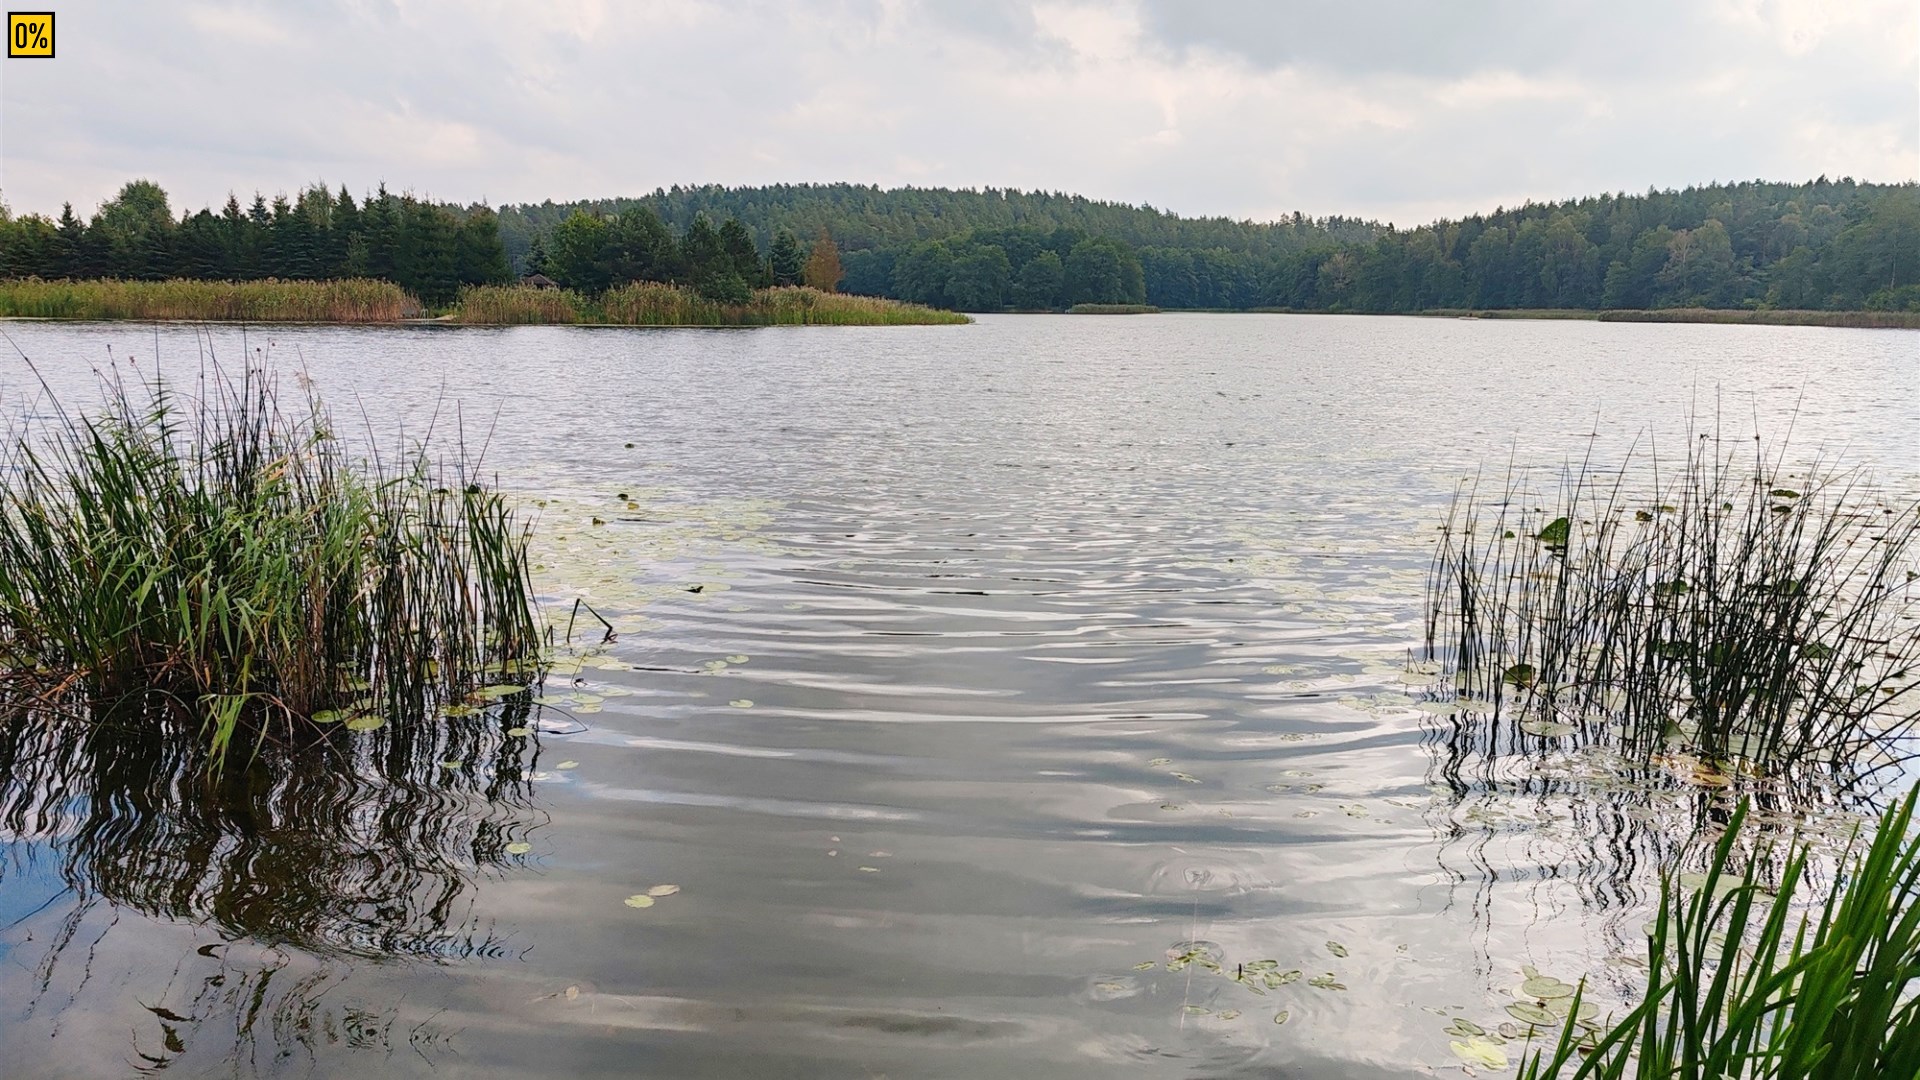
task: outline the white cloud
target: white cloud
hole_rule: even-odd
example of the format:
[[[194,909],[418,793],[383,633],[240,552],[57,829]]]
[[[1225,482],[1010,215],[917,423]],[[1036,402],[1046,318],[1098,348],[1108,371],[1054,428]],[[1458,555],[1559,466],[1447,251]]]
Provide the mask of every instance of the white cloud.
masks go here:
[[[231,0],[188,7],[102,1],[62,4],[59,60],[0,65],[0,191],[17,210],[56,211],[64,198],[87,210],[133,175],[155,178],[188,207],[325,180],[360,190],[382,182],[452,200],[533,201],[635,193],[674,183],[832,180],[1060,189],[1198,214],[1269,217],[1296,209],[1416,221],[1526,200],[1750,177],[1914,179],[1920,155],[1920,10],[1908,0],[1619,0],[1602,8],[1499,0],[1439,5],[1413,0],[1337,6],[1257,0],[1074,2],[1012,0],[750,0],[742,2],[564,0],[535,7],[503,0],[319,0],[274,4]]]

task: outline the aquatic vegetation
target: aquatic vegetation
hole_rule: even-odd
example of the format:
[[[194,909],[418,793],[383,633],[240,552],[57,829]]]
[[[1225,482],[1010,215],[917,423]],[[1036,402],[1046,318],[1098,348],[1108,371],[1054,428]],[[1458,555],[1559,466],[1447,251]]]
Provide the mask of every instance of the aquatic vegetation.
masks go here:
[[[1157,306],[1144,304],[1110,303],[1079,303],[1067,308],[1067,314],[1156,314],[1162,310]]]
[[[1471,487],[1458,496],[1443,528],[1426,590],[1427,653],[1454,673],[1459,705],[1500,715],[1528,739],[1617,740],[1623,750],[1701,787],[1726,787],[1753,777],[1787,780],[1859,777],[1912,751],[1903,739],[1920,719],[1920,591],[1915,588],[1920,512],[1912,502],[1890,500],[1863,475],[1817,463],[1793,477],[1758,449],[1721,453],[1718,439],[1702,435],[1677,469],[1650,457],[1609,473],[1586,462],[1569,472],[1557,493],[1541,495],[1517,474],[1490,497]]]
[[[339,438],[331,415],[311,394],[298,414],[282,411],[274,378],[253,368],[234,379],[215,368],[204,373],[191,397],[160,380],[135,386],[108,380],[99,410],[79,415],[60,408],[13,431],[0,482],[0,677],[50,695],[79,690],[96,716],[134,699],[162,701],[196,717],[218,758],[242,729],[262,738],[335,722],[368,733],[389,720],[420,717],[506,675],[534,672],[540,650],[527,559],[527,531],[503,496],[483,484],[476,463],[463,454],[442,461],[417,443],[390,457],[359,460]]]
[[[1809,911],[1796,895],[1808,878],[1808,852],[1802,848],[1790,859],[1777,883],[1764,880],[1751,862],[1743,872],[1732,868],[1747,812],[1743,805],[1715,846],[1706,874],[1691,880],[1670,873],[1664,881],[1659,914],[1649,930],[1648,985],[1642,1002],[1608,1028],[1582,1021],[1581,991],[1575,991],[1555,1046],[1523,1060],[1521,1080],[1636,1077],[1642,1080],[1717,1080],[1726,1076],[1772,1080],[1845,1080],[1920,1075],[1920,843],[1912,828],[1917,791],[1884,812],[1867,850],[1847,860]]]
[[[421,303],[393,282],[368,279],[343,279],[323,281],[115,280],[46,280],[30,278],[0,281],[0,317],[93,320],[122,319],[263,322],[391,323],[421,312]]]
[[[599,300],[605,322],[630,325],[886,325],[957,324],[970,321],[965,315],[881,298],[824,292],[803,286],[778,287],[755,290],[744,305],[707,299],[691,288],[655,282],[637,282],[606,292]]]
[[[455,322],[494,325],[532,325],[569,324],[582,321],[582,312],[587,308],[585,299],[572,291],[521,286],[487,286],[471,286],[462,290],[452,314]]]

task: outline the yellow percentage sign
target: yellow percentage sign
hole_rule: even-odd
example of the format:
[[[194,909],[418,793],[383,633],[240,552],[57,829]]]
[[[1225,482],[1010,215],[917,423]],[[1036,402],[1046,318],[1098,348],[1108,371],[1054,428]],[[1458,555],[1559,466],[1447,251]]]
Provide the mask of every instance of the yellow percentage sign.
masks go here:
[[[8,58],[53,58],[55,54],[54,43],[54,13],[50,11],[37,12],[8,12],[7,51]]]

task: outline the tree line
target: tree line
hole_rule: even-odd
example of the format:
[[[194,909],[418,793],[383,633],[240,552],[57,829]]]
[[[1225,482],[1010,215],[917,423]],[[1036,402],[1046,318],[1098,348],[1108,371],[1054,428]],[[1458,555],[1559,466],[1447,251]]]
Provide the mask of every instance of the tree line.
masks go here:
[[[846,291],[977,311],[1056,307],[1077,302],[1141,302],[1177,309],[1403,312],[1442,309],[1741,307],[1920,310],[1920,187],[1822,179],[1806,183],[1741,182],[1537,203],[1406,229],[1348,218],[1290,217],[1269,223],[1178,217],[1161,210],[1020,190],[881,189],[847,184],[671,188],[635,199],[504,207],[499,222],[511,258],[574,213],[619,214],[642,208],[667,226],[688,227],[698,216],[725,216],[751,237],[827,232],[838,245]]]
[[[835,291],[844,274],[834,241],[823,232],[806,248],[789,228],[776,228],[764,250],[738,219],[730,217],[717,226],[705,213],[696,214],[678,235],[649,207],[632,204],[616,212],[576,208],[545,234],[533,236],[521,266],[528,276],[541,275],[566,288],[593,295],[634,281],[655,281],[690,286],[705,298],[732,303],[746,302],[753,289],[775,285],[809,285],[827,292]]]
[[[1075,303],[1150,303],[1164,308],[1395,312],[1447,309],[1739,307],[1920,310],[1920,186],[1821,179],[1806,183],[1744,182],[1536,203],[1405,229],[1352,218],[1292,215],[1271,223],[1180,217],[1160,209],[1012,189],[879,188],[852,184],[674,187],[636,198],[486,208],[437,204],[382,189],[360,201],[317,185],[296,195],[173,216],[159,186],[135,180],[84,222],[67,206],[57,220],[0,211],[0,276],[286,279],[362,276],[394,281],[430,304],[448,303],[464,285],[497,283],[536,272],[586,294],[642,279],[690,285],[711,299],[737,300],[759,285],[801,283],[964,310],[1055,309]]]
[[[83,221],[68,203],[57,220],[32,213],[15,217],[0,204],[0,277],[154,280],[178,278],[220,280],[373,278],[392,281],[430,305],[451,302],[462,286],[505,282],[513,277],[494,211],[484,206],[456,208],[381,189],[357,202],[344,186],[335,194],[316,184],[292,198],[255,196],[246,209],[231,195],[219,213],[207,208],[173,217],[166,191],[148,180],[133,180]]]

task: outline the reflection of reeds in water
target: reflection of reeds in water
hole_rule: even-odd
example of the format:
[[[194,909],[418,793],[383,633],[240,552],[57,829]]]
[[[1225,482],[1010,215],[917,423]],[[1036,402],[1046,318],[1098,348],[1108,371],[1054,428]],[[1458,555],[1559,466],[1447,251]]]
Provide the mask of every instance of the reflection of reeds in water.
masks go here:
[[[1745,808],[1736,813],[1700,876],[1668,875],[1646,952],[1647,985],[1640,1004],[1613,1024],[1580,1029],[1576,996],[1556,1047],[1522,1062],[1522,1080],[1630,1076],[1644,1080],[1718,1080],[1725,1077],[1849,1080],[1920,1076],[1920,865],[1920,838],[1911,833],[1917,791],[1886,811],[1869,845],[1845,861],[1844,870],[1824,889],[1802,887],[1809,860],[1804,850],[1793,853],[1774,882],[1735,868],[1734,852],[1743,835]]]
[[[1465,490],[1448,517],[1430,577],[1427,606],[1428,654],[1454,672],[1462,701],[1507,719],[1517,740],[1600,739],[1645,762],[1663,761],[1710,787],[1756,780],[1790,788],[1835,784],[1843,787],[1911,752],[1905,738],[1920,719],[1920,625],[1913,570],[1920,517],[1912,503],[1889,504],[1862,476],[1816,466],[1796,480],[1755,451],[1749,463],[1702,435],[1676,470],[1653,458],[1609,474],[1586,463],[1571,472],[1556,494],[1537,493],[1520,474],[1492,495]]]
[[[381,1039],[393,1018],[362,1010],[356,1018],[327,1014],[341,999],[324,997],[357,959],[407,957],[436,961],[506,955],[508,939],[474,908],[476,883],[513,865],[524,836],[539,823],[530,777],[535,753],[526,737],[504,734],[529,722],[526,704],[445,722],[394,725],[359,735],[335,728],[329,738],[296,748],[267,744],[252,758],[210,771],[209,750],[184,720],[164,709],[141,715],[130,707],[84,720],[35,709],[17,704],[0,724],[0,831],[45,844],[37,858],[53,857],[69,892],[62,929],[44,938],[34,978],[43,996],[64,985],[47,1007],[60,1009],[93,974],[95,946],[79,932],[89,913],[104,903],[155,918],[215,927],[229,945],[219,946],[220,972],[191,993],[191,1005],[157,1011],[177,1047],[200,1031],[218,1053],[334,1041],[348,1020]],[[148,1045],[149,1059],[172,1056]]]

